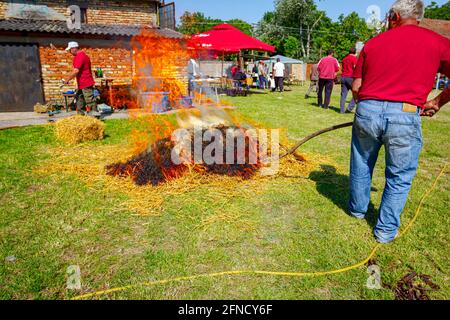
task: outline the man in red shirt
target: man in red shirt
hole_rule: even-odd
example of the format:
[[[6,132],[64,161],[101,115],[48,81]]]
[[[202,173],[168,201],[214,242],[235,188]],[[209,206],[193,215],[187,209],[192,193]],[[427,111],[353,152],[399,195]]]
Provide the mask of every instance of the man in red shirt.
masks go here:
[[[83,114],[86,112],[93,115],[97,113],[97,105],[94,96],[94,88],[95,82],[92,74],[91,63],[90,59],[84,51],[79,50],[79,46],[77,42],[70,42],[66,50],[68,51],[74,56],[73,65],[74,70],[72,72],[64,82],[67,86],[72,79],[76,78],[77,80],[78,89],[76,95],[77,109],[78,113]]]
[[[327,50],[327,57],[322,58],[318,63],[319,79],[318,104],[319,107],[323,107],[324,109],[328,109],[332,93],[334,82],[336,75],[340,68],[339,64],[336,58],[333,57],[333,50]],[[323,101],[323,91],[325,87],[325,101]]]
[[[350,198],[349,209],[351,214],[358,218],[364,218],[369,206],[372,176],[380,148],[384,145],[386,154],[386,183],[379,211],[378,220],[374,230],[375,237],[381,244],[393,241],[398,234],[401,214],[404,208],[418,165],[418,161],[422,145],[421,116],[433,116],[444,105],[450,101],[450,88],[437,97],[427,102],[427,98],[432,89],[436,73],[442,73],[450,77],[450,40],[434,32],[419,26],[419,21],[424,17],[424,3],[420,0],[396,0],[388,15],[389,30],[370,40],[365,46],[361,53],[354,73],[353,94],[358,103],[353,129],[350,172]]]
[[[340,113],[342,114],[346,112],[346,101],[348,93],[352,89],[353,77],[353,72],[356,66],[358,60],[356,56],[356,48],[351,48],[348,55],[343,59],[342,64],[341,92],[340,109]],[[348,112],[350,112],[354,109],[355,105],[354,99],[352,99],[348,107]]]

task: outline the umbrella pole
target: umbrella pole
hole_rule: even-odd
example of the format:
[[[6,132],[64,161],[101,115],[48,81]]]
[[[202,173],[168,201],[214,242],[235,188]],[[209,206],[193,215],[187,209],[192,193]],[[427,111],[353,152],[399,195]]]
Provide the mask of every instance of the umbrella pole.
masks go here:
[[[221,77],[224,77],[224,50],[222,53],[222,68]]]

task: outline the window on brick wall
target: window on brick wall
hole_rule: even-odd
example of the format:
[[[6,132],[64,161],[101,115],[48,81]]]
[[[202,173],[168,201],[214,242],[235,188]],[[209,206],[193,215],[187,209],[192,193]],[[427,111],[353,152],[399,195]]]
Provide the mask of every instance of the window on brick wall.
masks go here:
[[[81,19],[81,23],[87,24],[88,22],[88,13],[87,15],[88,9],[88,1],[84,0],[86,1],[81,0],[77,1],[72,0],[68,0],[67,2],[67,6],[75,5],[79,7],[80,9]]]
[[[159,26],[162,28],[166,28],[175,30],[176,25],[175,14],[175,4],[173,1],[172,3],[164,4],[159,8]]]
[[[87,8],[80,8],[81,18],[81,23],[83,23],[87,24],[88,22],[87,12]]]

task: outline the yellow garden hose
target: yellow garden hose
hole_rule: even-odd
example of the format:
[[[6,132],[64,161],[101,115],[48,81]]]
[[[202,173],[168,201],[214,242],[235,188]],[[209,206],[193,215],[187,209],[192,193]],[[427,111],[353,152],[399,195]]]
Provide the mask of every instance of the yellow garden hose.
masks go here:
[[[353,265],[335,270],[316,272],[285,272],[269,271],[247,270],[238,270],[204,274],[166,279],[155,281],[144,282],[95,292],[77,296],[71,299],[74,300],[78,300],[92,298],[112,293],[119,292],[139,287],[152,286],[177,282],[194,280],[200,278],[210,278],[234,275],[267,275],[289,277],[316,277],[342,273],[359,268],[367,264],[375,255],[378,250],[382,245],[381,244],[377,244],[365,259]],[[448,161],[442,169],[433,184],[431,188],[427,190],[421,199],[413,217],[406,227],[399,233],[399,237],[400,237],[407,233],[417,219],[421,212],[424,201],[428,198],[431,193],[436,187],[439,180],[445,173],[448,163]]]

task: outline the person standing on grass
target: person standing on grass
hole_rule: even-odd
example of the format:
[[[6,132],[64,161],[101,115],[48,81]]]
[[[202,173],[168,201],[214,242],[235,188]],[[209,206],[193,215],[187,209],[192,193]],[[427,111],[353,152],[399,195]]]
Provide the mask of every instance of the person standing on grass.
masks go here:
[[[266,69],[263,61],[260,61],[258,67],[259,85],[260,89],[265,89],[266,87],[267,78]]]
[[[196,87],[195,82],[195,80],[200,78],[200,70],[198,62],[193,58],[191,58],[188,63],[188,95],[191,96],[193,95]]]
[[[285,67],[284,63],[282,63],[280,58],[277,58],[277,63],[275,63],[274,68],[275,86],[275,92],[278,88],[280,92],[283,92],[284,90],[284,83]]]
[[[77,42],[70,42],[65,50],[69,52],[74,56],[73,63],[73,71],[69,75],[67,79],[63,81],[65,85],[69,85],[70,81],[76,78],[78,89],[76,93],[76,98],[77,112],[80,114],[96,115],[98,114],[96,101],[94,95],[94,89],[95,81],[93,77],[91,66],[91,61],[85,52],[80,50]]]
[[[318,85],[319,77],[318,64],[314,64],[311,69],[310,81],[310,86],[305,96],[305,99],[308,99],[311,92],[314,89],[317,94],[318,92]]]
[[[353,72],[356,66],[358,60],[356,56],[356,48],[351,48],[348,55],[343,59],[342,64],[342,71],[341,88],[340,111],[341,115],[346,112],[351,112],[355,106],[355,102],[353,98],[350,102],[347,111],[346,108],[346,101],[348,93],[352,88],[353,78]]]
[[[364,219],[367,212],[370,200],[372,176],[380,148],[384,145],[386,162],[385,176],[386,182],[374,235],[379,243],[389,243],[397,237],[401,221],[400,217],[405,205],[418,165],[419,155],[423,144],[421,124],[421,116],[433,117],[450,99],[450,89],[448,88],[435,98],[427,101],[428,96],[432,90],[436,73],[442,73],[450,77],[450,40],[434,32],[419,26],[419,22],[424,16],[424,3],[420,0],[397,0],[388,13],[389,30],[368,41],[361,53],[354,74],[353,91],[354,97],[358,104],[352,135],[350,173],[350,194],[349,211],[354,217]]]
[[[335,51],[331,50],[327,50],[327,57],[322,58],[319,62],[318,66],[319,76],[318,106],[328,110],[334,85],[334,81],[337,73],[340,69],[340,65],[336,58],[333,57]],[[325,88],[325,101],[323,98],[323,92]]]

